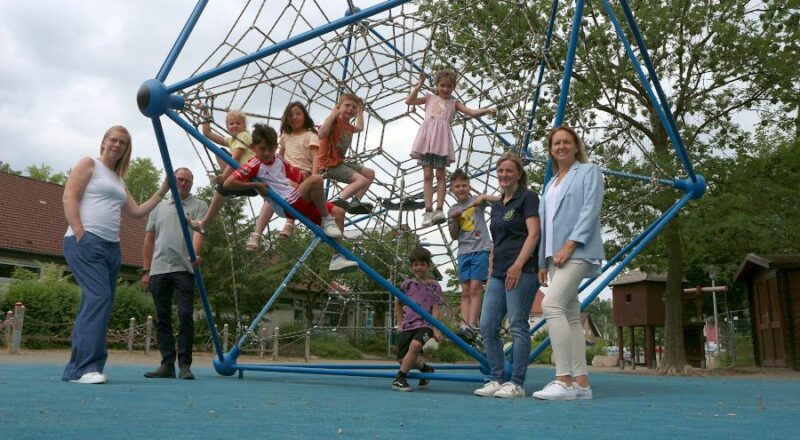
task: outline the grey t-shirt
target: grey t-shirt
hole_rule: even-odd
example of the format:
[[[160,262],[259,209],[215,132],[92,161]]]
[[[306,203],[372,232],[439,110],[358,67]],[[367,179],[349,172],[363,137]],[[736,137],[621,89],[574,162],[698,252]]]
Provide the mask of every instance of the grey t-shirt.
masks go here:
[[[175,272],[187,272],[194,273],[183,238],[177,213],[172,199],[161,201],[150,214],[146,227],[146,232],[155,232],[155,242],[152,261],[150,269],[150,276]],[[186,199],[182,200],[184,212],[192,219],[198,220],[204,217],[208,209],[207,204],[190,194]]]
[[[458,221],[459,229],[458,241],[459,245],[458,250],[458,256],[481,251],[490,251],[492,247],[492,243],[485,219],[485,210],[486,204],[482,203],[478,206],[474,208],[471,206],[477,196],[472,196],[463,203],[458,203],[452,206],[448,212],[448,218],[450,222]],[[450,217],[457,211],[462,211],[462,215],[455,220]]]

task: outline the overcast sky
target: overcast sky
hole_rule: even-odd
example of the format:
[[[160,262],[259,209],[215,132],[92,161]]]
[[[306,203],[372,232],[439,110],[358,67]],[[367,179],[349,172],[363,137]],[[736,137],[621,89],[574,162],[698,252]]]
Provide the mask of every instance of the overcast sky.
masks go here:
[[[0,159],[16,170],[23,170],[31,164],[47,164],[57,171],[66,171],[85,155],[98,155],[101,136],[109,126],[119,124],[128,127],[133,134],[133,157],[150,157],[161,167],[158,150],[150,121],[137,110],[136,93],[142,82],[155,76],[195,4],[194,0],[141,0],[73,1],[39,0],[20,1],[0,0],[0,57],[4,60],[0,75],[0,131],[3,145]],[[167,83],[185,78],[218,44],[231,22],[228,18],[239,11],[222,9],[228,1],[211,2]],[[163,119],[175,166],[188,165],[197,173],[203,169],[193,151],[187,148],[187,140],[170,121]]]

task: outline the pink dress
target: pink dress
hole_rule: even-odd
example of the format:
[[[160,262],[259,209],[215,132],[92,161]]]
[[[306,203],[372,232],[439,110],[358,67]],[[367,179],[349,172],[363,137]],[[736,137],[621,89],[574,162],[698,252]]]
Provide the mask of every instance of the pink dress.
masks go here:
[[[456,100],[452,99],[446,100],[434,94],[427,94],[425,104],[426,114],[413,144],[410,156],[414,159],[420,160],[424,154],[431,154],[446,157],[448,165],[455,161],[451,124],[454,117]]]

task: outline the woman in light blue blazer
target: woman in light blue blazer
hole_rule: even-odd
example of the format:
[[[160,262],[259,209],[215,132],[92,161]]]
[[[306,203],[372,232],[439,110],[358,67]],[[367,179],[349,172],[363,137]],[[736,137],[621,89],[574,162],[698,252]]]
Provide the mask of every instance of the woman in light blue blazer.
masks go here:
[[[546,400],[561,400],[592,399],[592,392],[587,376],[584,332],[581,324],[578,289],[582,279],[598,274],[604,255],[600,224],[600,217],[604,188],[602,174],[598,166],[589,163],[583,143],[573,129],[563,126],[555,129],[548,135],[547,142],[553,176],[545,188],[539,210],[541,225],[541,242],[539,248],[539,267],[538,278],[541,286],[548,286],[542,305],[544,317],[547,321],[557,378],[535,393],[533,397]]]

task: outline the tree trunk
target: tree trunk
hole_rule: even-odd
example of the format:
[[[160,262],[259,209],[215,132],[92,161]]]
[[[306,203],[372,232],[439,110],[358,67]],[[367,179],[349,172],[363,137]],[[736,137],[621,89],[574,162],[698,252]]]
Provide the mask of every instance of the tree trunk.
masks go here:
[[[683,275],[681,242],[679,230],[679,217],[675,217],[662,232],[666,247],[668,272],[667,277],[667,284],[665,294],[665,320],[664,355],[657,371],[662,374],[673,375],[685,374],[687,366],[684,343],[683,326],[682,281]]]

